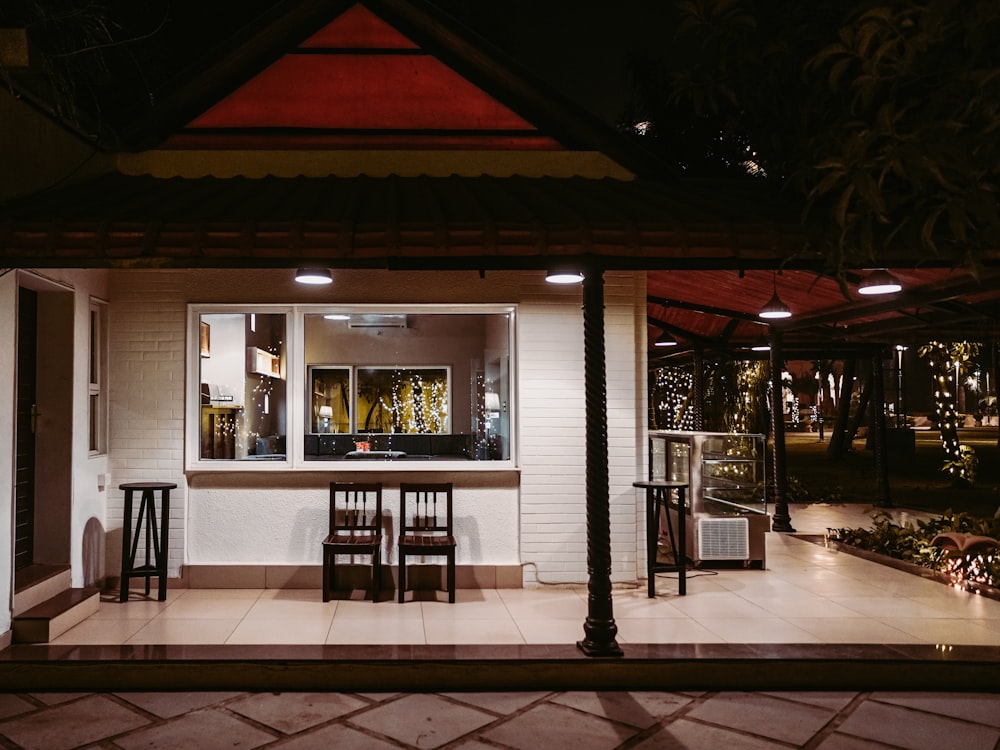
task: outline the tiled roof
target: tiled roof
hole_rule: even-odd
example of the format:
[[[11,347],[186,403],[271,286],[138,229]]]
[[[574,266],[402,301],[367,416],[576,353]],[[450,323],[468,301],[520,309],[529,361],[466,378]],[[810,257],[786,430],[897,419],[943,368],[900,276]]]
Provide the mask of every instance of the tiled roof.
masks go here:
[[[317,261],[330,266],[404,266],[411,262],[434,268],[538,268],[551,256],[599,256],[605,268],[772,267],[778,259],[802,250],[805,238],[791,211],[752,192],[727,190],[707,184],[674,186],[643,180],[527,177],[426,177],[226,178],[170,179],[115,174],[0,205],[0,265],[10,267],[276,267]]]

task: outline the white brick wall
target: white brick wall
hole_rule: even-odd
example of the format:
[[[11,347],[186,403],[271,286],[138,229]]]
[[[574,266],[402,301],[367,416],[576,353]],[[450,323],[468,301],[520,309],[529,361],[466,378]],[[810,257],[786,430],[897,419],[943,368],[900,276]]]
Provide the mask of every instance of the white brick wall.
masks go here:
[[[186,288],[190,283],[187,272],[158,271],[115,274],[111,283],[109,402],[111,427],[109,437],[109,465],[113,482],[108,491],[108,528],[122,528],[124,492],[117,487],[122,483],[154,481],[176,483],[179,487],[171,492],[168,567],[170,576],[177,576],[184,559],[184,512],[186,487],[183,466],[184,433]]]
[[[392,300],[439,301],[452,294],[460,301],[476,301],[487,291],[500,301],[518,302],[517,379],[520,476],[520,562],[525,563],[525,582],[586,582],[585,426],[582,301],[580,287],[558,289],[544,283],[540,275],[495,274],[488,289],[468,288],[467,295],[444,274],[434,284],[406,285],[398,273],[365,278],[363,283],[344,284],[344,289],[369,301]],[[224,287],[210,272],[141,271],[114,274],[111,290],[110,331],[110,449],[109,528],[121,528],[123,492],[116,488],[123,482],[164,481],[179,485],[172,495],[169,568],[175,576],[185,558],[185,503],[189,491],[184,475],[185,333],[188,302],[209,299],[230,302],[294,302],[300,290],[259,283],[259,272],[231,272]],[[609,461],[613,581],[635,581],[637,556],[642,554],[641,510],[632,483],[641,472],[645,446],[641,439],[645,417],[643,340],[645,287],[642,274],[606,273],[605,286]],[[260,513],[281,512],[272,499],[258,492]],[[197,554],[220,561],[223,555],[208,548]],[[253,494],[233,488],[226,491],[244,501]],[[260,474],[260,487],[267,487],[267,472]],[[205,498],[191,496],[193,506]]]
[[[522,469],[521,512],[521,543],[526,582],[586,582],[586,469],[582,293],[579,286],[555,292],[543,282],[523,289],[520,311],[518,345],[520,424],[520,461]],[[609,483],[613,581],[636,580],[637,507],[632,483],[637,475],[637,403],[636,348],[637,300],[645,301],[644,279],[638,274],[605,274],[605,337],[608,404]]]

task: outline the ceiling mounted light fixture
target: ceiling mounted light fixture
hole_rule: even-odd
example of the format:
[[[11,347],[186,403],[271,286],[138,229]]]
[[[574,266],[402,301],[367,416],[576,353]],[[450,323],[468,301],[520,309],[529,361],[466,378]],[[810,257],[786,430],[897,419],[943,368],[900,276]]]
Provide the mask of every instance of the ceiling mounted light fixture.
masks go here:
[[[783,319],[791,317],[792,313],[790,308],[778,297],[776,289],[776,274],[775,272],[773,283],[774,290],[772,297],[759,312],[759,318],[767,320]]]
[[[546,281],[555,284],[576,284],[581,283],[584,279],[584,275],[580,268],[570,265],[561,265],[551,267],[547,272]]]
[[[323,285],[332,283],[332,275],[329,269],[323,268],[299,268],[296,273],[295,280],[298,283],[313,285]]]
[[[764,338],[754,343],[750,346],[751,351],[760,352],[770,351],[770,345],[769,341],[765,338]]]
[[[876,269],[860,282],[858,289],[858,293],[864,295],[873,295],[892,294],[901,291],[902,287],[898,279],[886,269]]]
[[[653,345],[656,347],[669,347],[678,345],[677,341],[669,332],[664,330],[656,340]]]
[[[324,319],[328,320],[337,321],[350,321],[350,315],[345,313],[329,313],[324,315]]]

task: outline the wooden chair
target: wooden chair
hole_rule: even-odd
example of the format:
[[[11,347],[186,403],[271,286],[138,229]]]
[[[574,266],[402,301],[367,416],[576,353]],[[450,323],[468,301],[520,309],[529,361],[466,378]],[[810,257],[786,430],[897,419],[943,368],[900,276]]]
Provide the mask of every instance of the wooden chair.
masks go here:
[[[337,555],[367,555],[372,557],[372,602],[379,601],[381,574],[382,514],[382,483],[344,483],[330,482],[329,533],[322,542],[323,554],[323,602],[329,601],[334,590]]]
[[[445,556],[447,564],[447,589],[449,602],[454,604],[456,591],[455,566],[456,542],[453,531],[453,483],[400,483],[400,528],[398,544],[399,570],[398,602],[405,602],[407,556]]]

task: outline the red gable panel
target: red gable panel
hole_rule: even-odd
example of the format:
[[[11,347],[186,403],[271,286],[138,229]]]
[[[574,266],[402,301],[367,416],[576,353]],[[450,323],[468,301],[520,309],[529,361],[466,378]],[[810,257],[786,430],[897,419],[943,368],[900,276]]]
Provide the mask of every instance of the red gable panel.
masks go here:
[[[292,54],[284,57],[191,123],[192,127],[227,128],[261,127],[359,129],[383,130],[388,129],[506,130],[535,131],[532,126],[435,59],[425,55],[371,55],[367,54],[305,55]]]
[[[189,123],[185,131],[163,145],[167,148],[452,148],[557,149],[561,146],[497,100],[430,55],[365,8],[356,4],[306,41],[298,50],[293,50]]]
[[[417,45],[382,20],[360,5],[355,5],[346,11],[334,21],[302,44],[303,48],[357,48],[386,49],[416,49]]]

